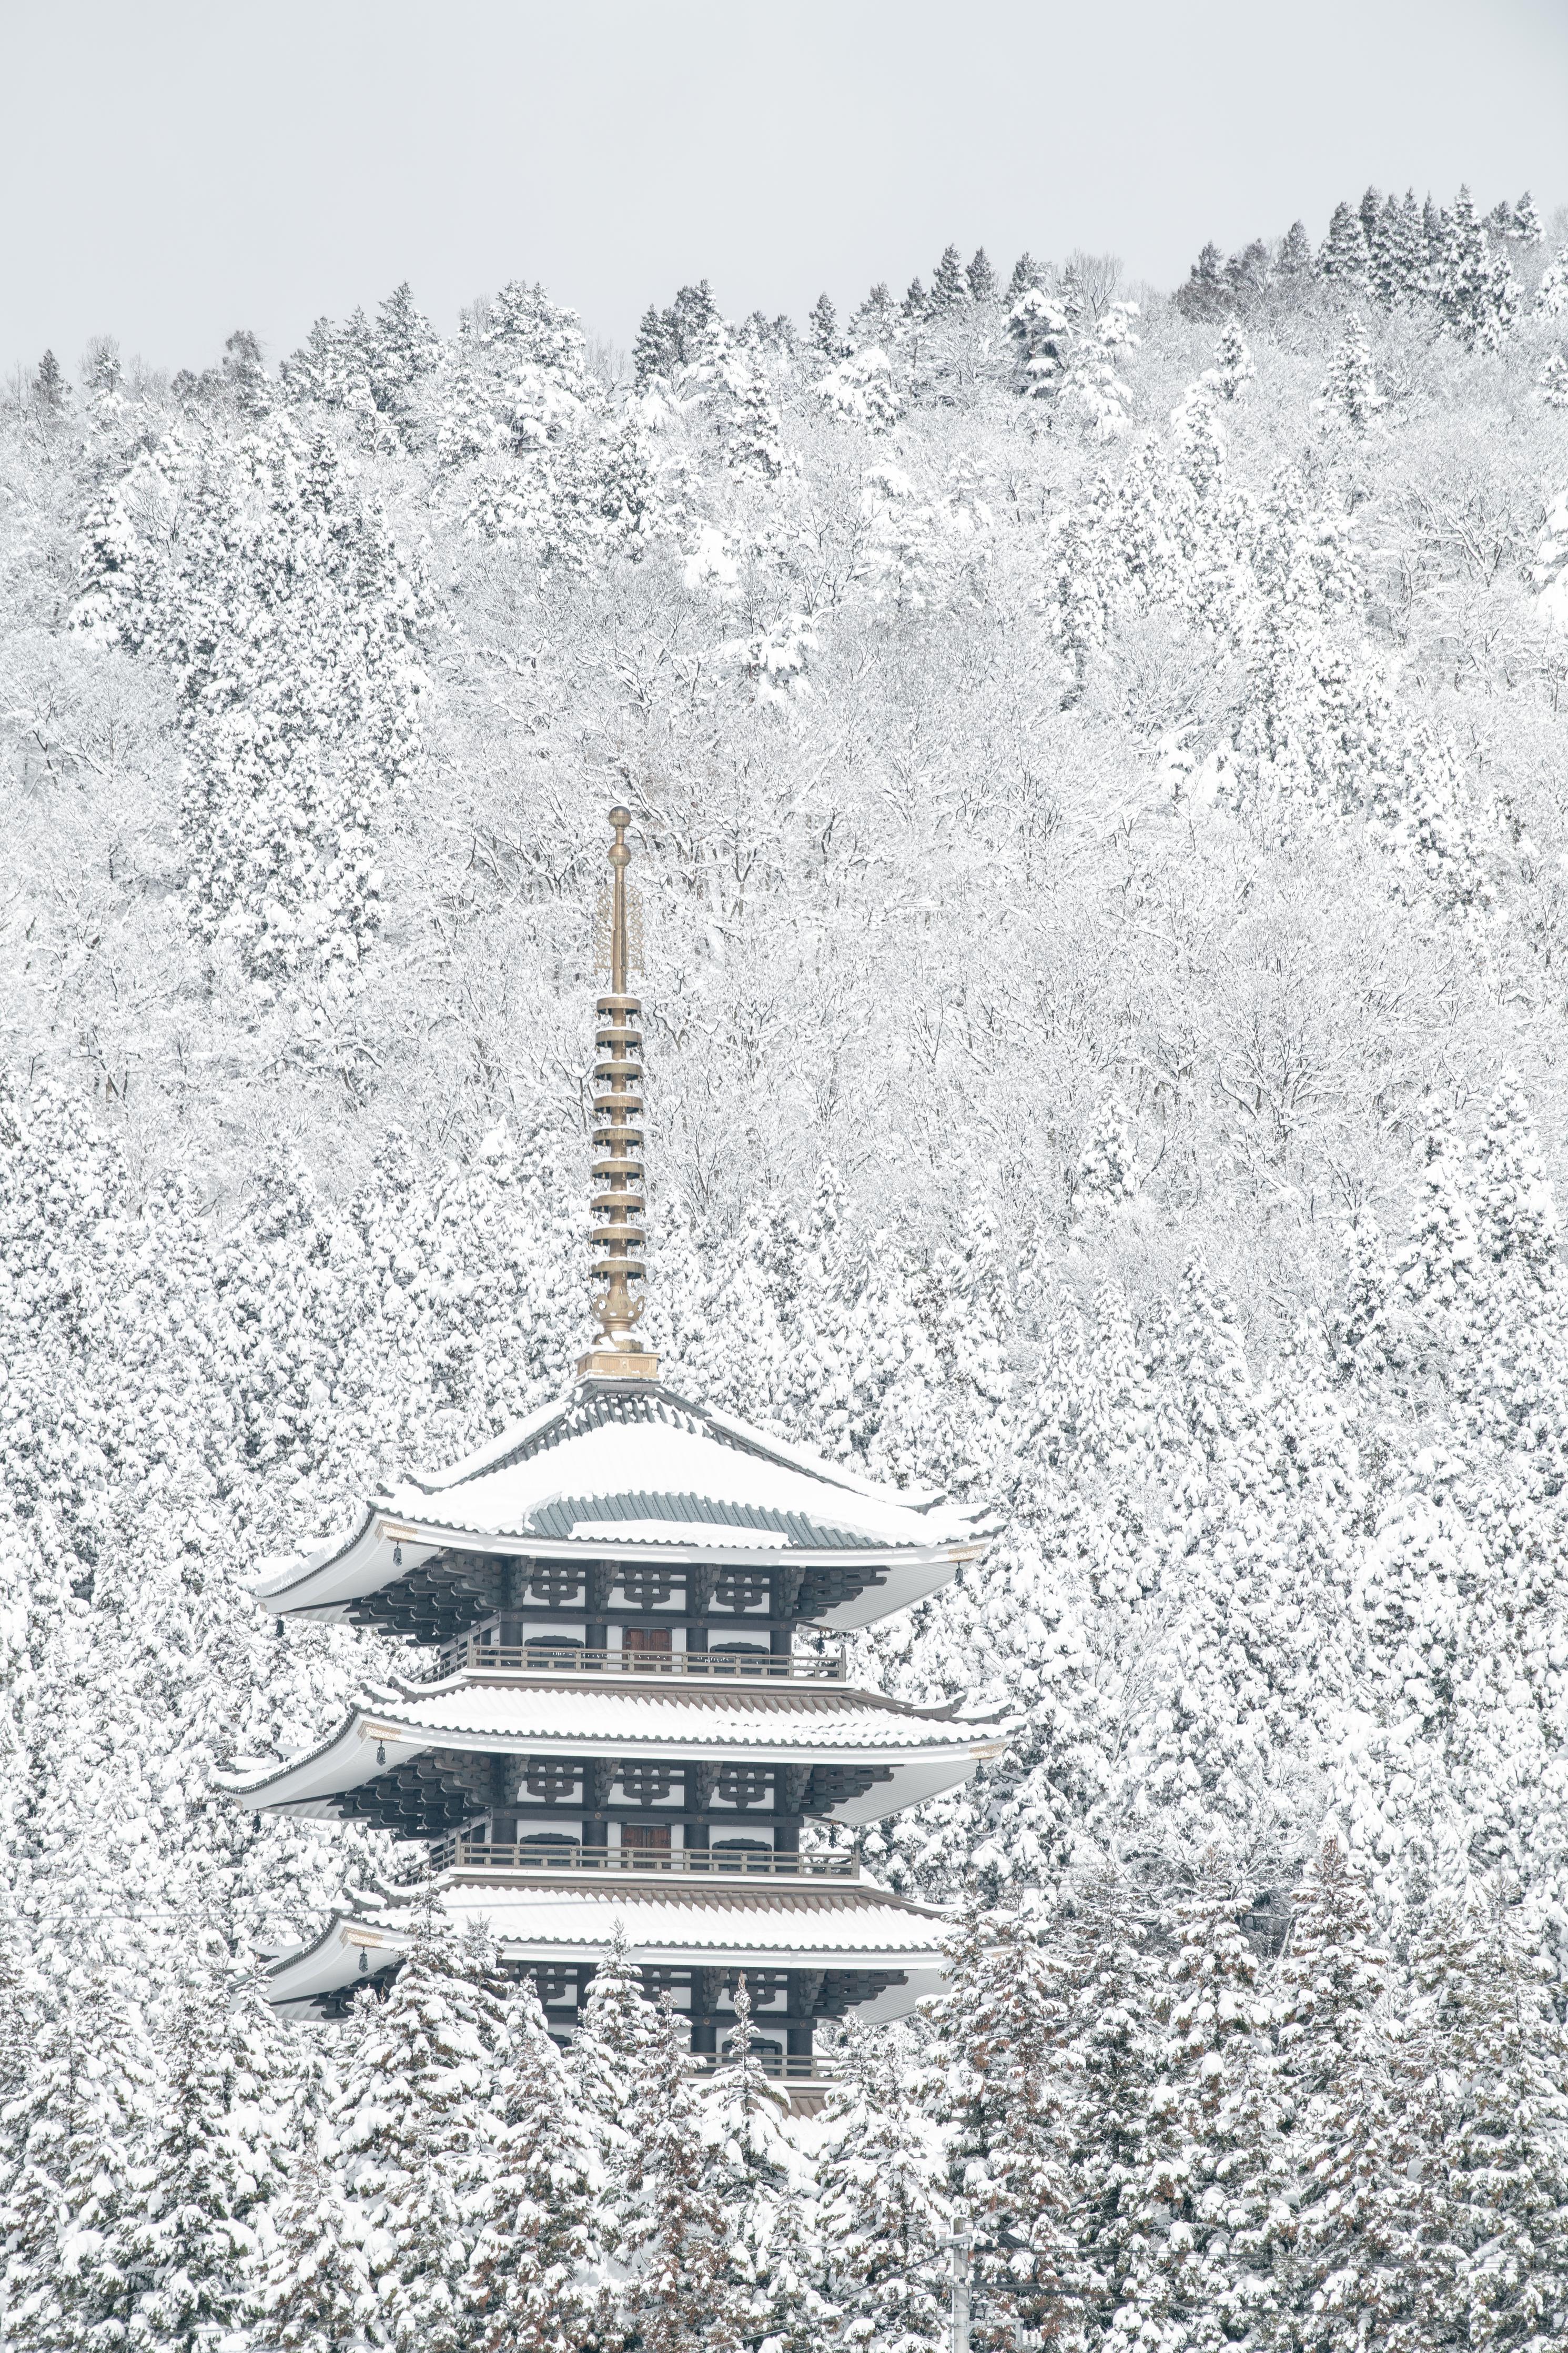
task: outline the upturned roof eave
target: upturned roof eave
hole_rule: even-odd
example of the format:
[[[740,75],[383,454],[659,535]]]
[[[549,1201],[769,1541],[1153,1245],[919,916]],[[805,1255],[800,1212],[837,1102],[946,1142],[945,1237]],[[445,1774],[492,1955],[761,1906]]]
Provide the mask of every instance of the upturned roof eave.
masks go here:
[[[948,1966],[941,1933],[952,1926],[955,1915],[862,1885],[859,1900],[842,1901],[847,1891],[815,1891],[822,1900],[805,1907],[814,1917],[816,1943],[787,1943],[767,1936],[753,1889],[708,1889],[704,1905],[718,1933],[710,1937],[638,1936],[632,1950],[647,1967],[708,1967],[717,1956],[742,1966],[795,1969],[840,1966],[939,1978]],[[274,2003],[315,2001],[404,1957],[413,1937],[382,1916],[340,1904],[310,1942],[276,1958],[266,1970]],[[491,1906],[486,1914],[502,1955],[521,1961],[601,1956],[609,1950],[613,1933],[605,1917],[637,1900],[626,1889],[555,1890],[550,1895],[583,1897],[583,1935],[529,1936],[523,1919],[510,1923]],[[922,1945],[862,1943],[833,1936],[833,1914],[864,1914],[868,1908],[930,1922],[935,1933]],[[750,1912],[746,1935],[725,1942],[721,1923]]]
[[[427,1518],[412,1519],[380,1503],[367,1509],[360,1523],[328,1556],[257,1581],[251,1590],[279,1616],[305,1610],[340,1608],[394,1584],[413,1563],[399,1563],[394,1556],[404,1544],[419,1548],[426,1558],[437,1552],[518,1556],[542,1561],[599,1561],[611,1554],[617,1562],[678,1567],[691,1565],[755,1567],[762,1564],[827,1569],[847,1568],[884,1576],[902,1568],[913,1574],[958,1566],[980,1556],[993,1539],[989,1533],[931,1544],[806,1547],[794,1545],[624,1541],[596,1535],[588,1541],[540,1537],[525,1530],[481,1530]]]
[[[374,1702],[354,1707],[316,1748],[251,1775],[214,1774],[214,1785],[236,1801],[265,1811],[308,1804],[361,1787],[382,1772],[437,1747],[473,1755],[626,1758],[635,1761],[668,1761],[689,1755],[717,1763],[836,1763],[888,1767],[894,1772],[960,1759],[978,1763],[1003,1753],[1004,1741],[975,1737],[961,1726],[952,1725],[951,1737],[897,1744],[812,1742],[803,1724],[800,1736],[747,1740],[702,1739],[688,1728],[662,1736],[616,1731],[552,1733],[414,1724]],[[397,1751],[378,1763],[375,1750]],[[292,1781],[300,1785],[283,1795],[284,1786]]]

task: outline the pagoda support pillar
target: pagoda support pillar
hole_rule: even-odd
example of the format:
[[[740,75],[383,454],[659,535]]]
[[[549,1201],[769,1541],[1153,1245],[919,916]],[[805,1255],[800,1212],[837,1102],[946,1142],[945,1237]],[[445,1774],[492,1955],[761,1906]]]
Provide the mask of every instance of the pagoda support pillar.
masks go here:
[[[609,1825],[605,1809],[618,1771],[615,1760],[600,1758],[589,1761],[584,1767],[584,1815],[582,1838],[584,1850],[607,1851]]]
[[[774,1769],[774,1794],[773,1847],[776,1853],[798,1853],[805,1802],[810,1788],[811,1767],[782,1766]]]
[[[607,1610],[613,1581],[613,1570],[606,1565],[596,1565],[587,1568],[585,1594],[587,1615],[584,1634],[584,1645],[589,1651],[604,1651],[608,1650],[608,1625],[603,1614]]]
[[[709,1968],[695,1968],[690,1974],[690,2048],[694,2053],[716,2054],[718,2050],[718,2024],[717,2010],[723,1986],[722,1972]]]

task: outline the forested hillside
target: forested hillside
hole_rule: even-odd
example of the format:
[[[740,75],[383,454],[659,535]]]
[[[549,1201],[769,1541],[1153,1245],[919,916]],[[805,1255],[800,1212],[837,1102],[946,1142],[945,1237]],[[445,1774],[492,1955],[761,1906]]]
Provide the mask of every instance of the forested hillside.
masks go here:
[[[1562,2326],[1568,2248],[1568,1317],[1555,1196],[1568,1176],[1568,219],[1366,193],[1328,225],[1202,256],[1174,298],[1124,285],[1112,258],[939,259],[930,285],[736,324],[701,285],[658,296],[623,364],[538,286],[509,284],[440,336],[405,287],[277,359],[242,330],[204,373],[140,373],[109,343],[25,371],[0,415],[0,1641],[9,2337],[26,2347],[860,2346],[907,2353],[942,2337],[946,2232],[976,2232],[993,2341],[1019,2325],[1117,2348],[1262,2343],[1525,2344]],[[374,1832],[236,1815],[210,1773],[316,1738],[391,1658],[364,1634],[262,1620],[245,1580],[407,1467],[447,1461],[556,1390],[585,1338],[590,1019],[606,807],[633,808],[650,1042],[651,1333],[673,1385],[877,1471],[995,1500],[1009,1531],[962,1584],[860,1641],[859,1671],[903,1694],[1000,1713],[1005,1758],[868,1845],[892,1884],[966,1904],[944,2016],[855,2042],[829,2129],[791,2137],[744,2067],[699,2123],[667,2035],[613,1968],[572,2061],[433,1925],[390,2000],[335,2029],[278,2028],[250,1975],[358,1878],[410,1865]]]

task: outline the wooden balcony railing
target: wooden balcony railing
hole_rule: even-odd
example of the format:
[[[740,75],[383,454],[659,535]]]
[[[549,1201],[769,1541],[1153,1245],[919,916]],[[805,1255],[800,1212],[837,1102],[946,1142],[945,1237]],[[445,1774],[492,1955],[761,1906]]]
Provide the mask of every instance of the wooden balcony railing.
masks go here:
[[[777,1656],[766,1652],[684,1651],[552,1646],[541,1641],[508,1645],[470,1634],[447,1644],[439,1654],[438,1672],[443,1676],[467,1670],[541,1674],[556,1678],[564,1673],[623,1674],[719,1680],[833,1682],[844,1680],[847,1666],[843,1651]]]
[[[551,1872],[702,1876],[731,1880],[738,1877],[857,1879],[860,1873],[858,1855],[843,1851],[804,1852],[712,1849],[586,1848],[572,1842],[555,1846],[491,1841],[459,1832],[432,1842],[430,1869],[531,1870]]]
[[[839,2071],[837,2061],[810,2054],[795,2054],[752,2050],[753,2062],[769,2078],[789,2082],[827,2083],[836,2080]],[[721,2054],[693,2053],[690,2067],[695,2074],[710,2076],[736,2063],[737,2053],[728,2052]]]

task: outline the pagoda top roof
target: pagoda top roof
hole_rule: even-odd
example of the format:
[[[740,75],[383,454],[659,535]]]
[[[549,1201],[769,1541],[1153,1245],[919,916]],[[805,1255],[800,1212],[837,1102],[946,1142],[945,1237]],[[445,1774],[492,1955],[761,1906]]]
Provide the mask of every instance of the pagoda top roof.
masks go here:
[[[618,1928],[636,1961],[644,1966],[891,1969],[903,1974],[906,1983],[857,2011],[866,2021],[900,2015],[939,1987],[943,1968],[943,1940],[953,1916],[861,1881],[841,1886],[679,1888],[549,1884],[494,1887],[458,1873],[445,1874],[437,1888],[441,1907],[458,1926],[481,1920],[511,1962],[596,1961],[607,1954]],[[384,1890],[380,1899],[334,1914],[313,1943],[274,1962],[268,1973],[271,2000],[286,2005],[318,2000],[356,1981],[363,1953],[373,1971],[401,1956],[413,1939],[407,1914],[415,1898]]]
[[[660,1382],[615,1383],[590,1377],[443,1472],[412,1475],[370,1503],[352,1529],[320,1546],[265,1564],[253,1589],[278,1611],[331,1611],[379,1589],[437,1551],[493,1552],[548,1560],[702,1561],[844,1563],[868,1572],[889,1565],[936,1572],[912,1578],[908,1593],[886,1586],[846,1623],[885,1613],[938,1585],[995,1531],[987,1509],[949,1503],[931,1490],[890,1488],[708,1406],[690,1402]]]

